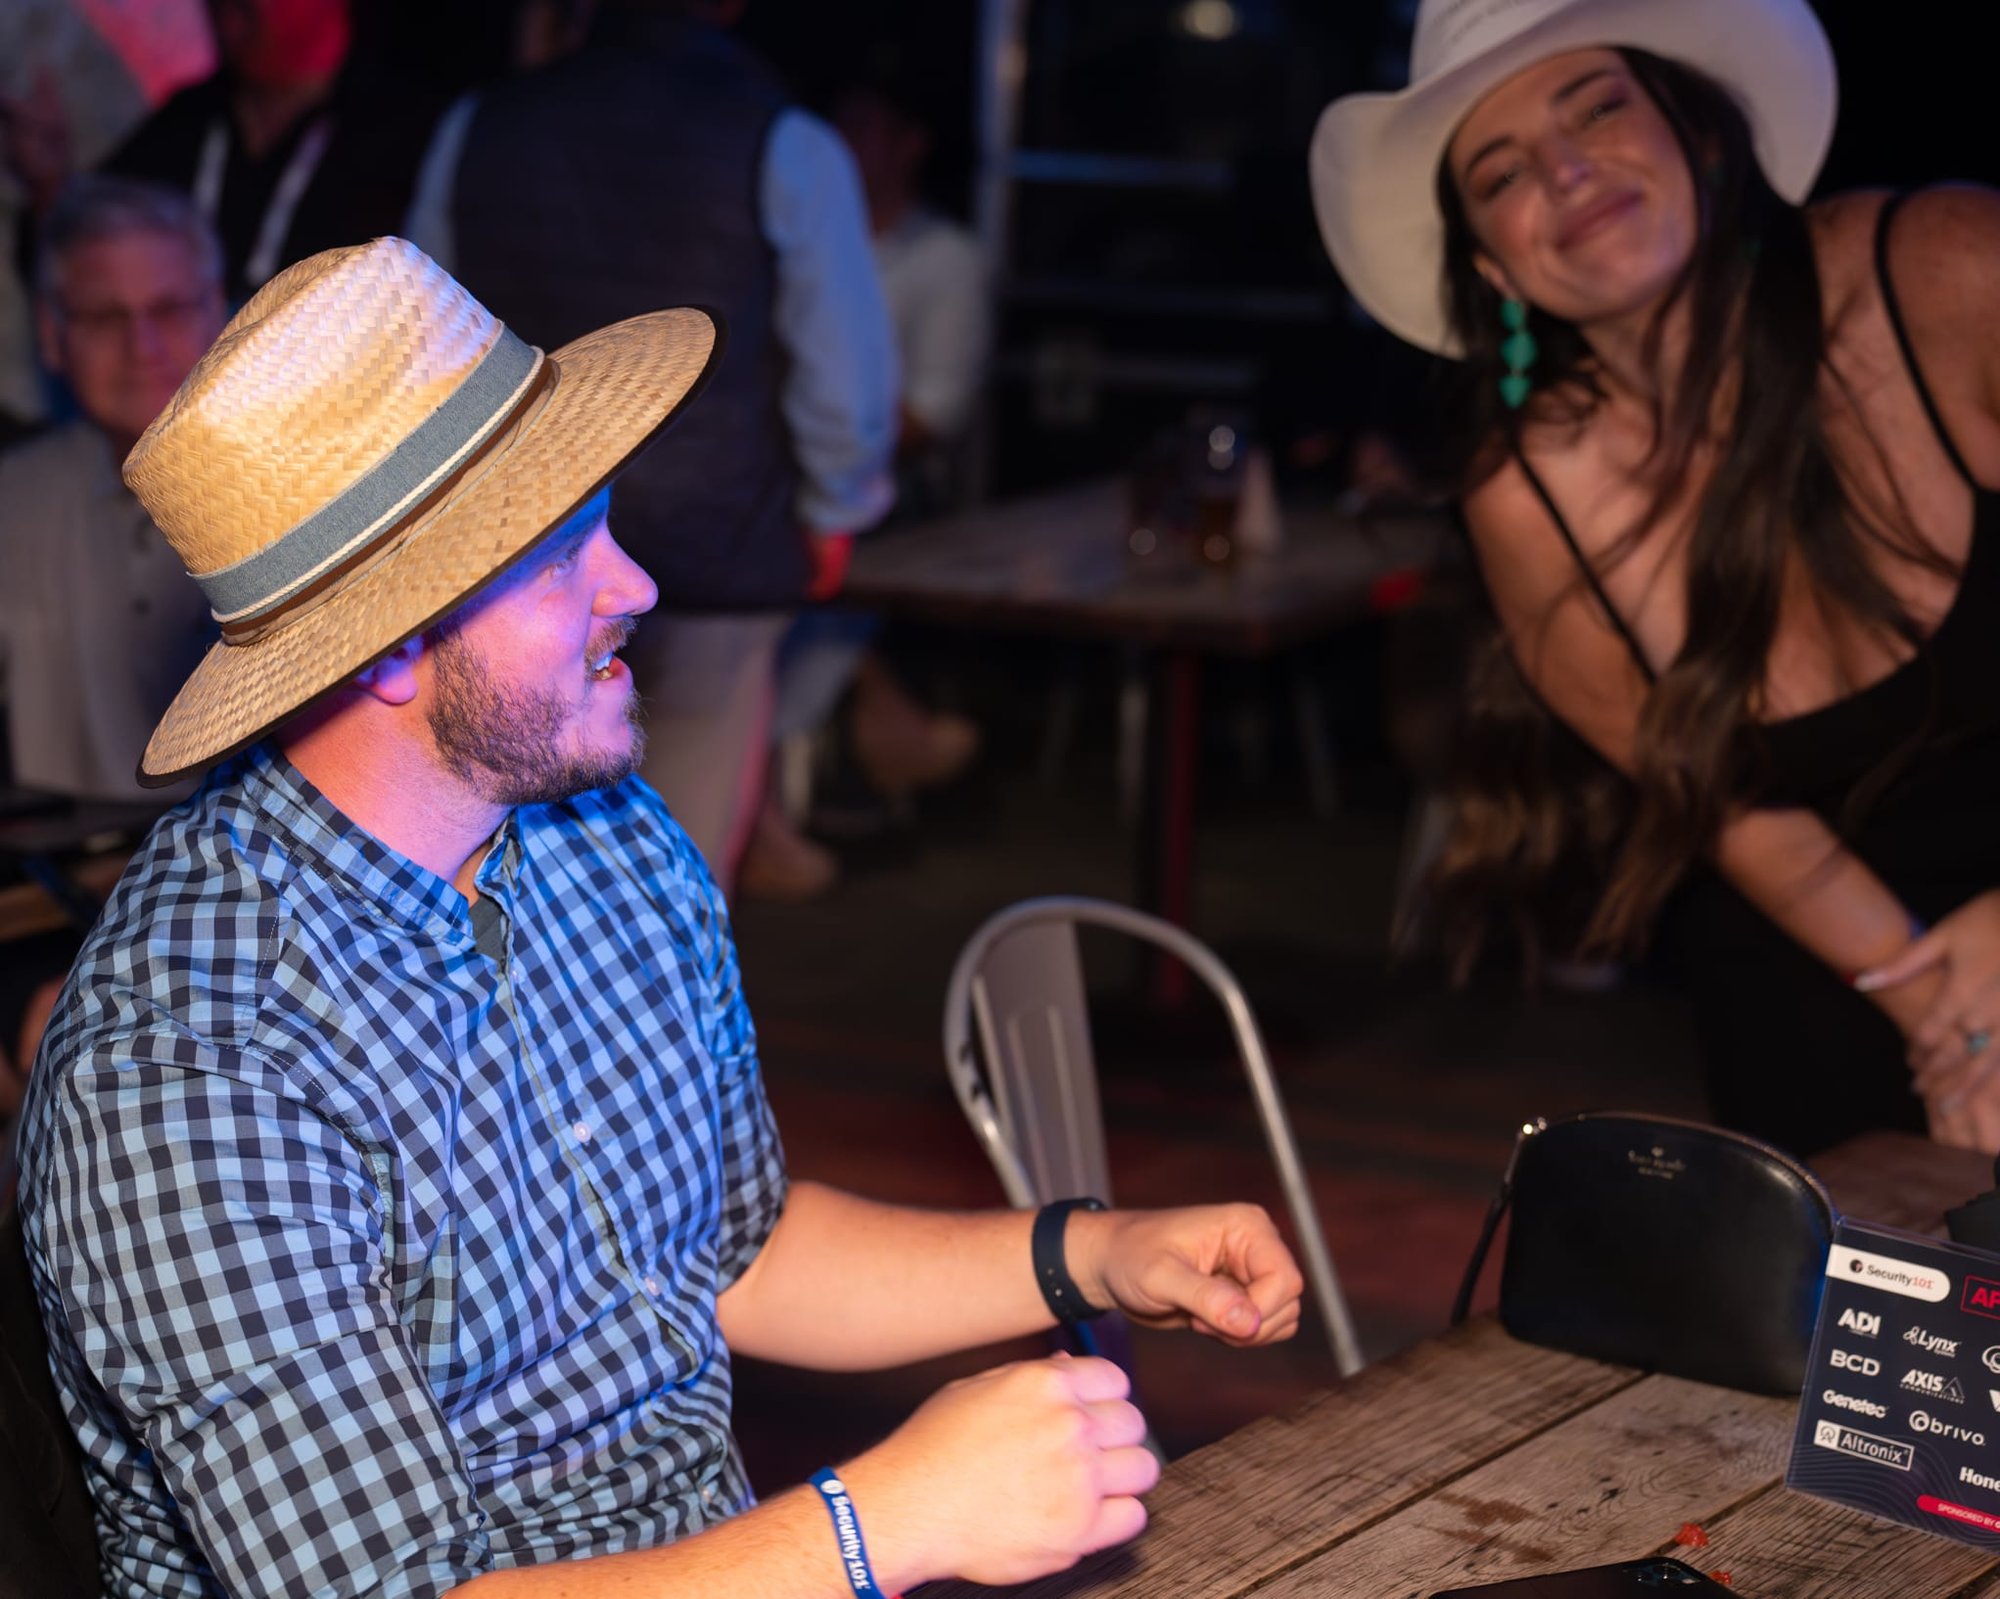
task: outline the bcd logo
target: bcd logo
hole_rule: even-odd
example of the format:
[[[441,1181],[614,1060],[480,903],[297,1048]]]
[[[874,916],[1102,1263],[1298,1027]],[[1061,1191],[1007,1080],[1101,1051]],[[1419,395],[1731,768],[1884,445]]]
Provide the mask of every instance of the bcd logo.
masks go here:
[[[1861,1337],[1874,1338],[1879,1335],[1881,1320],[1880,1314],[1863,1312],[1850,1308],[1842,1312],[1836,1325]]]
[[[1961,1308],[1969,1312],[2000,1321],[2000,1283],[1992,1280],[1968,1276],[1962,1293]]]
[[[1835,1369],[1848,1371],[1863,1376],[1876,1376],[1882,1371],[1880,1361],[1874,1357],[1853,1355],[1840,1349],[1833,1349],[1831,1356],[1831,1364]]]

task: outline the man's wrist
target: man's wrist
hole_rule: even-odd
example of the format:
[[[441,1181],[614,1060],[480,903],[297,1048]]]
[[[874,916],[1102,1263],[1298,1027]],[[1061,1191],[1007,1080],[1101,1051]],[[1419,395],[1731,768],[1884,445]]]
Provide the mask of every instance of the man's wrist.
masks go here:
[[[945,1565],[925,1545],[919,1522],[903,1510],[903,1497],[896,1486],[902,1477],[893,1461],[882,1457],[896,1446],[892,1438],[839,1467],[840,1475],[867,1528],[868,1548],[878,1585],[888,1594],[901,1594],[921,1583],[948,1575]],[[804,1492],[819,1497],[810,1485]]]
[[[1106,1218],[1103,1202],[1087,1196],[1058,1201],[1040,1208],[1031,1229],[1031,1259],[1037,1282],[1047,1307],[1060,1324],[1072,1325],[1105,1313],[1115,1303],[1104,1286],[1102,1231],[1092,1225]]]

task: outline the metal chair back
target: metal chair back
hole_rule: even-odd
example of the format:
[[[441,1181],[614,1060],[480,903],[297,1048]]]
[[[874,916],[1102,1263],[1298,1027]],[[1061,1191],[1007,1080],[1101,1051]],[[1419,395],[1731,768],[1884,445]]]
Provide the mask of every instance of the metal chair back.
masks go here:
[[[1183,962],[1216,996],[1227,1014],[1292,1218],[1303,1269],[1341,1374],[1353,1374],[1363,1364],[1352,1318],[1332,1262],[1259,1028],[1241,987],[1223,963],[1204,945],[1173,924],[1124,906],[1093,899],[1058,897],[1025,901],[995,914],[973,934],[959,957],[947,990],[943,1027],[947,1069],[960,1104],[998,1174],[1010,1205],[1024,1209],[1080,1193],[1111,1201],[1110,1178],[1076,927],[1105,927],[1161,949]]]

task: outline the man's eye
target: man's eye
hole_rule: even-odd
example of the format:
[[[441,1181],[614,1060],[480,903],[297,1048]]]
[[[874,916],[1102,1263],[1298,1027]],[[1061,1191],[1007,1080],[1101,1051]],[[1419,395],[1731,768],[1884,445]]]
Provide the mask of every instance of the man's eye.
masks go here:
[[[1627,102],[1623,98],[1615,97],[1592,106],[1587,115],[1588,120],[1592,122],[1601,122],[1624,107]]]

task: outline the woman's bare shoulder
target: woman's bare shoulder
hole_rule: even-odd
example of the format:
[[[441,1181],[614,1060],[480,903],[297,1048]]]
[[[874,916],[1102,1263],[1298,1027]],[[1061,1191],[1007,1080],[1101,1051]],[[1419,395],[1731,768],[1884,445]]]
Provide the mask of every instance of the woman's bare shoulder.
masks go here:
[[[1914,312],[1976,310],[1988,314],[1996,302],[1992,261],[2000,250],[2000,191],[1966,184],[1936,186],[1911,192],[1902,201],[1891,225],[1890,266],[1899,302]],[[1830,313],[1837,307],[1839,294],[1874,290],[1876,239],[1883,206],[1892,198],[1888,190],[1866,190],[1841,194],[1813,204],[1807,214]]]

